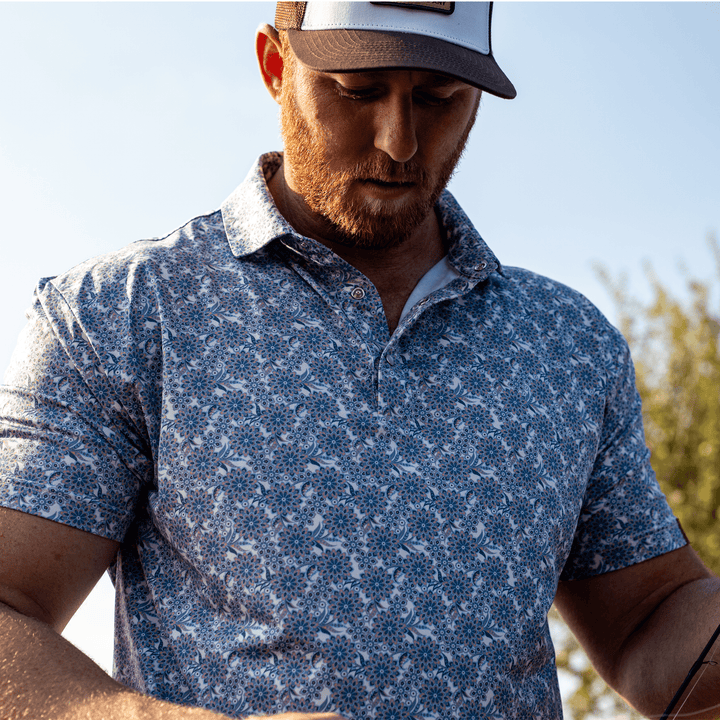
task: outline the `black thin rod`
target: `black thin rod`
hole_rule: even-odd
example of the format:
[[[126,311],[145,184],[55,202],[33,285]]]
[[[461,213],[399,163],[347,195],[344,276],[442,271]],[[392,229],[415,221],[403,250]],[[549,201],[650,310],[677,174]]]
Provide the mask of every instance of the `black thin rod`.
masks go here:
[[[671,701],[660,720],[667,720],[674,707],[680,699],[692,679],[702,665],[705,657],[717,639],[720,634],[720,624],[715,631],[700,655],[691,668],[682,684]]]

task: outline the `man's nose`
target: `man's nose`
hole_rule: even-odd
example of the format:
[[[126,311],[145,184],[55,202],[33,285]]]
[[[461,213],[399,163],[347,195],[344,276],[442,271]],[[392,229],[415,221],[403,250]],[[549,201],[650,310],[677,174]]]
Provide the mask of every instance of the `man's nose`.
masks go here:
[[[386,153],[397,162],[406,162],[414,156],[418,148],[412,98],[396,96],[391,96],[379,107],[375,122],[375,147]]]

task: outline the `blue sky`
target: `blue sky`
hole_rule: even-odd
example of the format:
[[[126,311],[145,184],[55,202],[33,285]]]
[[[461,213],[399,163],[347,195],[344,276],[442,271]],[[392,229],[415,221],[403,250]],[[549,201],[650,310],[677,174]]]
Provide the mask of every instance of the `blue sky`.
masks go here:
[[[649,259],[664,281],[682,295],[684,281],[677,264],[682,260],[694,276],[712,277],[713,265],[705,236],[720,228],[720,3],[543,3],[499,2],[494,11],[493,44],[497,59],[518,89],[516,101],[485,97],[468,151],[450,187],[503,264],[524,266],[578,288],[612,318],[614,308],[592,265],[602,261],[614,275],[626,272],[637,295],[648,296],[641,263]],[[189,218],[215,209],[243,178],[259,152],[280,148],[276,106],[261,85],[253,54],[254,32],[259,23],[274,19],[272,3],[137,3],[0,3],[0,216],[3,226],[0,272],[0,371],[6,367],[35,283],[40,277],[58,274],[80,261],[141,238],[165,235]],[[98,657],[107,664],[108,631],[94,627]],[[96,624],[80,614],[70,629]],[[100,602],[107,608],[109,582]]]

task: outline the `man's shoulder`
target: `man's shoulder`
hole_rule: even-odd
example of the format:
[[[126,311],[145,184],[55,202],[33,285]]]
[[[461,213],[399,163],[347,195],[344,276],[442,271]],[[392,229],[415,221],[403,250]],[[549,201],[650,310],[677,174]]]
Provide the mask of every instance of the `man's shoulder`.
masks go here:
[[[621,333],[599,309],[582,293],[563,283],[527,269],[511,266],[503,266],[500,274],[495,274],[490,289],[497,297],[507,322],[528,323],[545,336],[562,337],[566,345],[581,346],[614,356],[619,353],[626,354],[627,343]]]
[[[527,312],[553,313],[558,312],[579,313],[606,323],[608,322],[604,315],[587,297],[577,290],[559,281],[525,268],[503,265],[501,272],[502,279],[499,284],[503,292],[512,294]]]
[[[67,300],[80,298],[90,292],[94,295],[104,292],[119,291],[119,286],[131,286],[136,289],[144,284],[164,281],[171,282],[177,277],[197,266],[222,260],[225,255],[230,255],[223,227],[221,214],[219,210],[195,217],[165,236],[134,241],[123,247],[91,258],[54,277],[40,280],[40,290],[49,284]]]
[[[188,276],[196,269],[201,276],[204,268],[225,266],[237,269],[237,258],[261,249],[270,240],[287,231],[287,227],[279,216],[271,212],[274,206],[265,183],[282,161],[281,153],[271,152],[260,156],[238,188],[214,211],[193,218],[166,236],[135,241],[115,251],[94,257],[53,278],[45,278],[41,283],[41,287],[51,281],[55,288],[70,292],[91,276],[96,286],[109,287],[127,278],[135,282],[157,276],[171,284],[180,276],[187,286]]]

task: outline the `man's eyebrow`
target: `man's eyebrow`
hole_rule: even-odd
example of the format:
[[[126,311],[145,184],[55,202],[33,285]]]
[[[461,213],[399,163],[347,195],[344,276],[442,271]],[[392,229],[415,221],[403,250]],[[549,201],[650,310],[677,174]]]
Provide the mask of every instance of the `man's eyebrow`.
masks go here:
[[[430,84],[439,87],[444,87],[453,85],[457,83],[460,84],[465,84],[461,80],[447,75],[441,74],[433,74],[427,84]]]
[[[341,79],[357,79],[362,81],[371,82],[378,80],[379,76],[379,72],[365,71],[361,72],[357,71],[344,71],[346,72],[328,73],[328,75],[338,77]]]
[[[424,72],[428,74],[428,79],[420,84],[441,88],[451,86],[457,84],[465,84],[462,80],[445,74],[437,73],[421,69],[417,69],[418,72]],[[330,73],[328,74],[346,78],[355,78],[361,81],[372,82],[381,79],[381,73],[386,72],[385,70],[380,70],[376,71],[361,71]],[[406,69],[413,70],[411,67]]]

